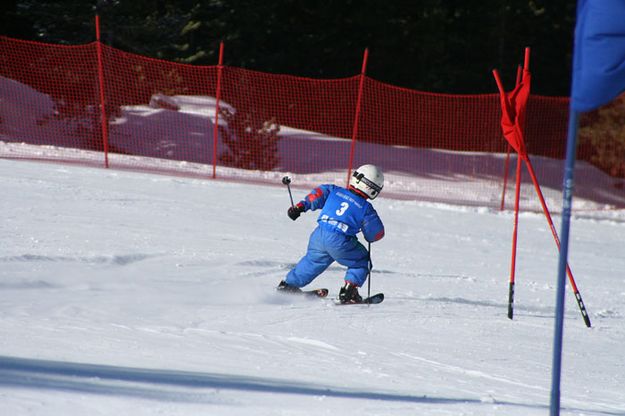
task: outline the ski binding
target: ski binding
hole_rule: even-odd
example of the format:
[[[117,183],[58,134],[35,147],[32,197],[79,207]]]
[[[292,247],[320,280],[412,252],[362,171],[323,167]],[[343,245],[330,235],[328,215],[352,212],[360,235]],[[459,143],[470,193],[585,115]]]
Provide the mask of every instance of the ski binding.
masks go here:
[[[373,304],[378,304],[383,302],[384,298],[384,294],[382,293],[378,293],[376,294],[366,298],[364,298],[359,302],[346,303],[342,303],[337,299],[335,300],[335,304],[338,305],[352,305]]]

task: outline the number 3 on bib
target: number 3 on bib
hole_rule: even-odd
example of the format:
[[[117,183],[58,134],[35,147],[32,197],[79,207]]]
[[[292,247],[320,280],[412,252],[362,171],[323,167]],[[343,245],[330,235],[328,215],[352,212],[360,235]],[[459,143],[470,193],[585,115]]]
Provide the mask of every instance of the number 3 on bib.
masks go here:
[[[342,202],[339,209],[335,211],[338,216],[342,216],[349,207],[349,204],[346,202]]]

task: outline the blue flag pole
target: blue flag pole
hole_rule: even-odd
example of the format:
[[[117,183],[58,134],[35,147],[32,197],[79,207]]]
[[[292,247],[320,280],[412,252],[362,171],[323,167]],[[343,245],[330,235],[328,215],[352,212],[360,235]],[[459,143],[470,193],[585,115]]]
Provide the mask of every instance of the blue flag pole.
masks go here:
[[[577,0],[577,7],[573,62],[572,83],[566,157],[563,184],[563,201],[561,231],[561,244],[559,257],[556,299],[556,310],[553,355],[552,382],[550,416],[560,416],[560,384],[562,357],[563,331],[565,291],[565,279],[568,251],[573,188],[574,181],[573,177],[576,154],[579,119],[579,112],[588,112],[606,104],[625,91],[625,3],[621,0]]]
[[[556,299],[556,311],[554,336],[552,372],[551,405],[550,416],[560,416],[560,386],[563,339],[563,329],[565,302],[566,268],[568,260],[568,252],[571,210],[572,206],[572,197],[574,185],[574,170],[576,154],[579,116],[571,104],[569,114],[568,135],[563,184],[563,201],[561,230],[560,234],[561,240],[558,268]]]

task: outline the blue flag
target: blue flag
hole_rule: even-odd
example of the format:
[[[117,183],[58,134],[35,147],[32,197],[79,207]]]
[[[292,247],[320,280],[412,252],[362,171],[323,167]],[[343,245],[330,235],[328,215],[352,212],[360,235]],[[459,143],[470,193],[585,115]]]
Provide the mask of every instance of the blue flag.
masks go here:
[[[575,110],[581,112],[591,111],[613,100],[625,90],[625,0],[578,0],[577,9],[577,20],[575,34],[571,103]]]

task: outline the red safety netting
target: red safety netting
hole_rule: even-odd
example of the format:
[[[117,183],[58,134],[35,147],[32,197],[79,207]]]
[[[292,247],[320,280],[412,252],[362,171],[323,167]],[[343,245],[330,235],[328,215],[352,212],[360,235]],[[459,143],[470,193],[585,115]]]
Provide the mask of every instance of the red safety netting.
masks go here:
[[[275,182],[284,174],[292,175],[295,183],[307,187],[322,181],[345,184],[348,171],[366,162],[381,165],[386,177],[384,196],[500,207],[507,146],[500,127],[501,110],[497,94],[467,95],[433,94],[392,86],[360,74],[349,78],[324,80],[260,72],[220,65],[197,66],[164,61],[127,53],[96,42],[79,46],[62,46],[0,37],[0,157],[56,160],[103,166],[250,181]],[[568,98],[531,96],[527,107],[526,144],[550,204],[558,210],[568,115]],[[610,180],[593,170],[577,186],[577,191],[593,203],[587,207],[624,206],[622,198],[595,192]],[[540,209],[528,185],[526,207]],[[508,164],[512,176],[515,163]]]

